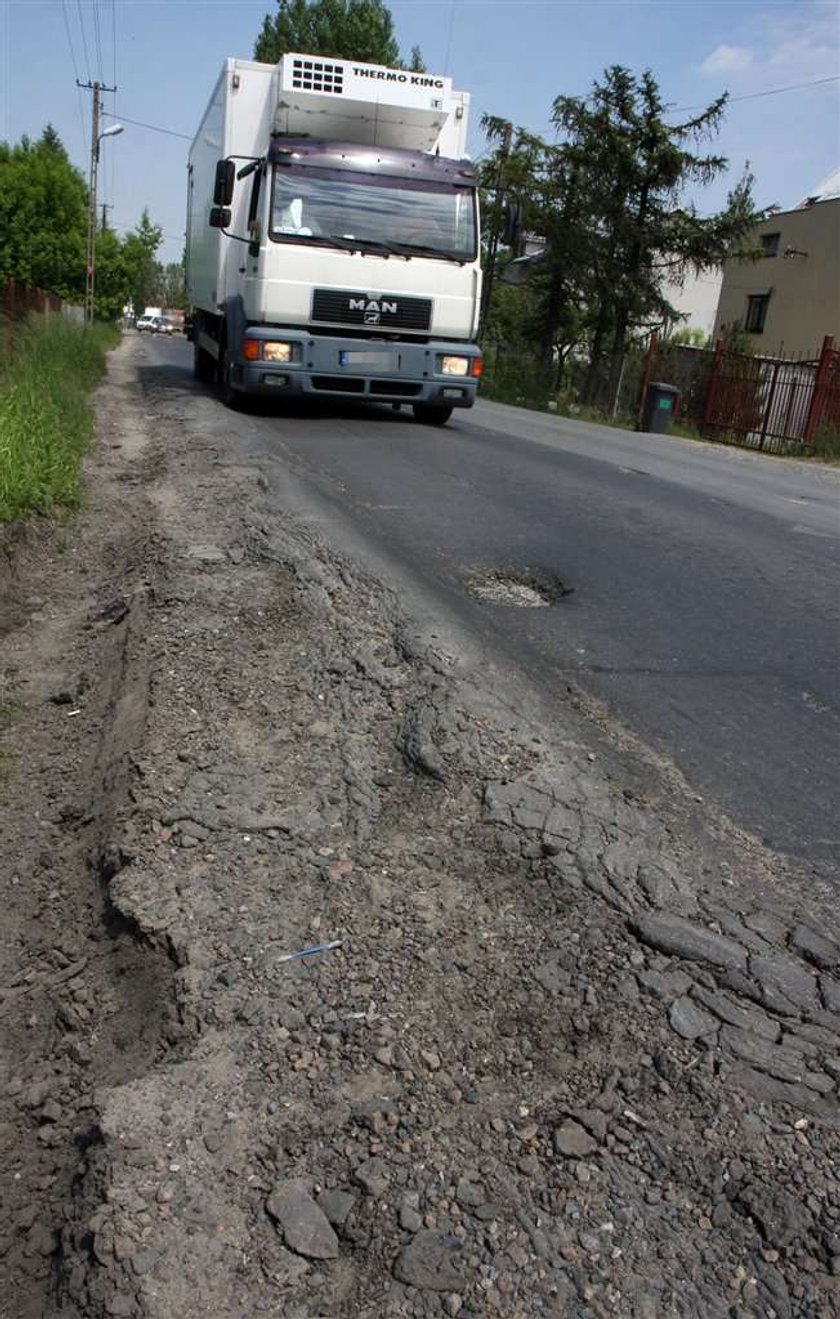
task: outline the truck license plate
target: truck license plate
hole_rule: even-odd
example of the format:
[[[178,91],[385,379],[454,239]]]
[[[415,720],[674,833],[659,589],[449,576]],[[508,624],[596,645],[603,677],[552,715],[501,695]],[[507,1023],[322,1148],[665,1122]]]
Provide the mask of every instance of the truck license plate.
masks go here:
[[[339,366],[347,367],[371,369],[384,372],[397,370],[399,366],[399,354],[387,351],[369,351],[341,350],[339,354]]]

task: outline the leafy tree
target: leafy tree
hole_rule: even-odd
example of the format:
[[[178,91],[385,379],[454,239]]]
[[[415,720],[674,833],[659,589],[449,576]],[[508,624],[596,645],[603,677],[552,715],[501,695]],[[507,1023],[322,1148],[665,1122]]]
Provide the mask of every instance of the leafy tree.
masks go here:
[[[71,302],[82,303],[85,294],[89,191],[80,172],[73,166],[55,129],[49,123],[36,143],[24,136],[16,146],[0,143],[0,284],[11,279],[44,289]],[[154,259],[162,235],[145,211],[137,230],[122,240],[111,230],[101,230],[96,236],[95,314],[102,319],[116,319],[130,299],[141,300],[153,290],[158,270]],[[177,286],[176,265],[167,277],[173,289]]]
[[[710,336],[704,331],[698,327],[682,326],[669,335],[666,341],[669,345],[680,346],[686,346],[698,348],[705,348],[710,346]]]
[[[156,290],[153,302],[162,306],[173,309],[186,309],[185,272],[183,261],[163,264],[157,262],[156,269]]]
[[[587,98],[557,97],[551,117],[559,139],[551,145],[518,131],[514,138],[505,186],[524,197],[525,224],[543,237],[546,248],[529,284],[533,302],[532,331],[544,370],[573,343],[586,342],[589,361],[587,392],[592,398],[611,371],[605,369],[608,359],[618,372],[628,342],[637,334],[677,318],[662,292],[666,276],[678,280],[687,272],[715,267],[741,245],[758,217],[752,198],[752,177],[746,172],[720,213],[705,217],[683,199],[689,185],[707,186],[728,167],[724,157],[703,152],[702,143],[717,133],[726,102],[723,95],[700,114],[673,125],[652,73],[637,76],[619,66],[608,69]]]
[[[274,16],[266,14],[254,51],[254,59],[274,64],[291,51],[398,67],[403,67],[390,11],[382,0],[277,0],[279,10]],[[419,48],[415,47],[410,54],[410,69],[423,72],[424,66]]]
[[[115,320],[121,315],[128,300],[131,275],[126,259],[124,243],[112,229],[104,229],[96,234],[95,283],[95,316],[102,320]]]
[[[687,185],[708,186],[729,166],[726,158],[697,149],[719,129],[727,98],[724,94],[696,116],[677,124],[669,123],[656,80],[648,70],[637,79],[628,69],[613,65],[586,99],[558,97],[554,104],[552,120],[560,134],[593,232],[588,254],[593,263],[596,309],[590,358],[592,380],[606,352],[619,364],[631,333],[662,321],[673,312],[662,293],[662,273],[665,266],[678,278],[689,269],[699,271],[719,265],[733,246],[744,237],[757,218],[751,195],[751,179],[745,178],[730,196],[723,212],[702,217],[694,206],[682,200]]]
[[[128,276],[128,297],[137,315],[141,315],[146,305],[153,305],[158,288],[158,271],[155,255],[162,240],[162,230],[151,222],[148,209],[144,209],[137,229],[126,236],[123,242],[124,259]]]
[[[49,125],[40,141],[33,143],[25,136],[17,146],[0,145],[0,283],[13,279],[39,287],[70,300],[80,300],[84,293],[87,220],[87,191],[81,173],[71,165],[55,131]]]
[[[503,121],[485,116],[482,122],[489,139],[498,145],[480,167],[480,177],[485,186],[484,212],[491,243],[503,213],[497,203],[499,193],[520,203],[523,231],[541,237],[544,249],[527,267],[527,282],[511,292],[508,303],[518,302],[520,331],[526,331],[544,374],[550,373],[555,357],[560,364],[584,335],[591,280],[588,249],[591,238],[572,164],[557,147],[520,128],[514,130]],[[502,281],[506,279],[505,264],[518,253],[503,250],[500,264]],[[487,330],[496,322],[492,306],[487,317]],[[505,143],[509,134],[511,148],[505,153]]]
[[[52,124],[48,122],[43,131],[40,141],[40,145],[46,150],[51,151],[65,160],[68,160],[67,153],[59,136]]]
[[[745,331],[740,320],[735,321],[721,325],[719,332],[719,337],[726,353],[747,356],[753,355],[755,350],[755,339]]]

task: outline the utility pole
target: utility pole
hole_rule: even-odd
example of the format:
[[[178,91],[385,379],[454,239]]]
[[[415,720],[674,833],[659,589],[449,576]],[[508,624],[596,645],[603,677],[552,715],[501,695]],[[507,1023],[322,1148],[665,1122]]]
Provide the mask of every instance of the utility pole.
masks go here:
[[[107,220],[107,211],[113,208],[113,204],[103,202],[101,205],[102,212],[101,227],[101,231],[104,232],[108,229]]]
[[[100,145],[100,132],[101,96],[102,92],[116,92],[116,86],[108,87],[98,81],[82,83],[77,79],[77,86],[92,91],[93,95],[89,180],[89,211],[87,245],[85,304],[85,319],[88,324],[92,323],[94,316],[95,264],[95,245],[97,226],[96,199],[97,179]]]

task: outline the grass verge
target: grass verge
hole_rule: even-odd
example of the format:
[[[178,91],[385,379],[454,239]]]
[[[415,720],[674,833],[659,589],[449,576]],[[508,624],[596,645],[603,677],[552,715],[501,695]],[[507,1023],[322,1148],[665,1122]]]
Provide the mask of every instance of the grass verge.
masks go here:
[[[840,462],[840,424],[834,423],[825,423],[818,428],[815,436],[812,451],[814,457],[824,462],[836,463]]]
[[[32,318],[12,335],[8,327],[0,330],[0,524],[15,521],[33,513],[49,514],[78,505],[80,494],[79,462],[94,432],[94,414],[88,397],[104,373],[106,352],[119,341],[119,332],[112,326],[83,327],[53,315],[47,318]]]

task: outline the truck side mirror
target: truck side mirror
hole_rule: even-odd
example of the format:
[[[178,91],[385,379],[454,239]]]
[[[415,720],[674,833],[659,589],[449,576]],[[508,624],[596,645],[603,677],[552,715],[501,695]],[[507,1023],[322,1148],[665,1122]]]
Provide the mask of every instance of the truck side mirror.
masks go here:
[[[235,165],[233,161],[225,159],[217,162],[213,197],[214,205],[220,207],[228,207],[232,201],[235,181]]]
[[[522,207],[520,202],[508,202],[505,207],[503,221],[503,225],[501,238],[504,245],[510,247],[514,252],[518,252],[521,237],[522,219]]]
[[[216,206],[211,209],[209,216],[209,225],[214,228],[221,229],[227,229],[230,225],[232,216],[230,208]]]

